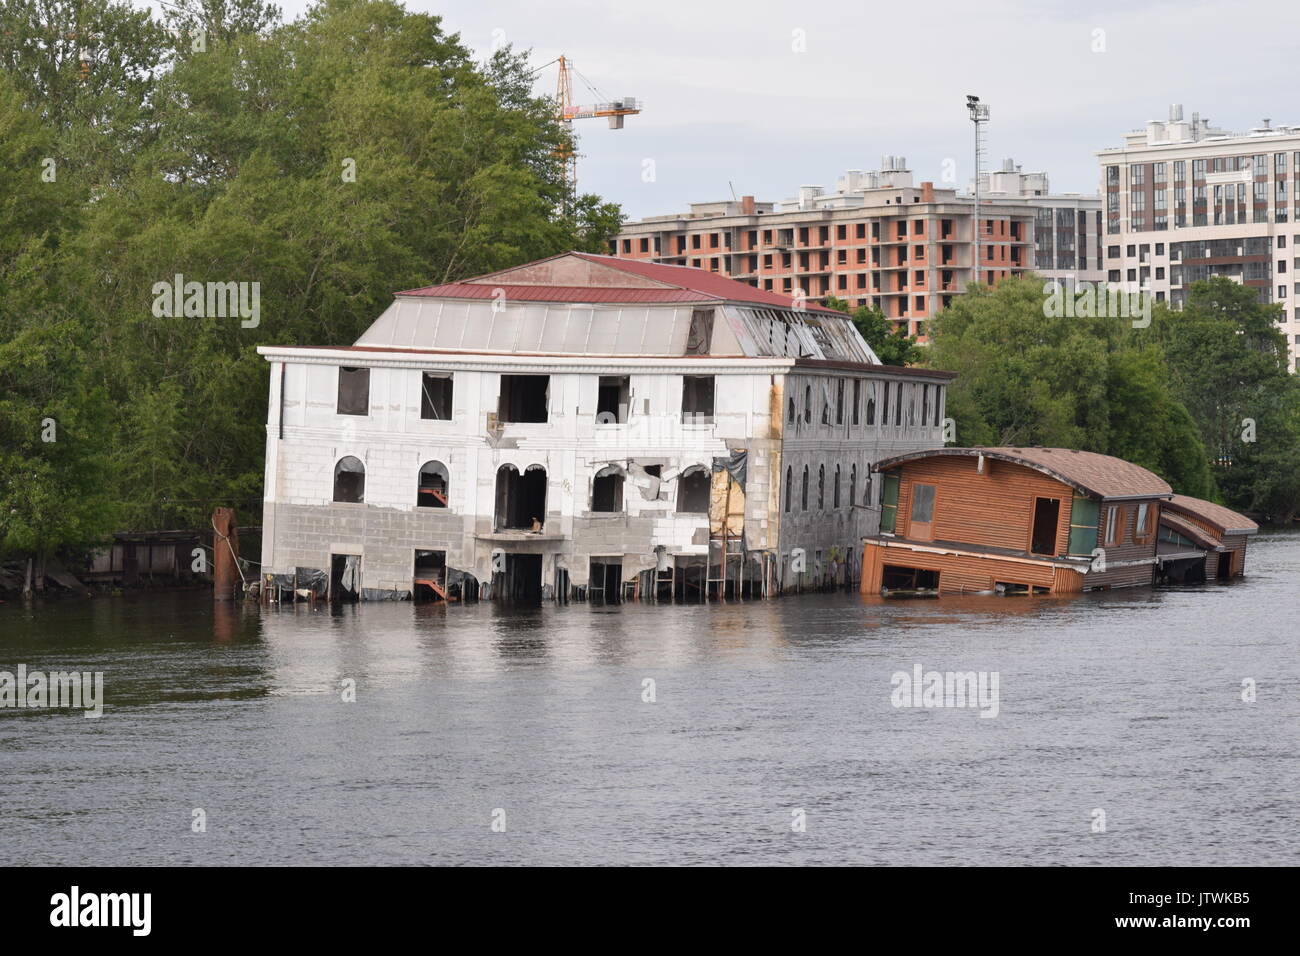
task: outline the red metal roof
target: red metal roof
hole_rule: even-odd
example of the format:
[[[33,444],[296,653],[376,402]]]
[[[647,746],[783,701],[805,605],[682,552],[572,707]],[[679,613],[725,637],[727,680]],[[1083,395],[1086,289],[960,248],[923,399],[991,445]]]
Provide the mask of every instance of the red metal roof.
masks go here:
[[[664,284],[664,288],[527,285],[492,285],[484,281],[494,275],[509,273],[514,268],[477,277],[472,280],[399,292],[398,295],[479,299],[491,298],[495,289],[503,289],[507,297],[522,301],[543,301],[647,303],[727,301],[784,309],[794,308],[793,297],[755,288],[745,283],[701,269],[578,252],[563,254]],[[833,315],[843,314],[808,301],[804,307],[807,311]]]
[[[469,282],[459,282],[400,292],[397,295],[408,296],[474,299],[492,299],[499,289],[508,300],[523,301],[597,303],[638,303],[699,302],[707,298],[696,292],[678,289],[631,288],[533,285],[498,285]]]

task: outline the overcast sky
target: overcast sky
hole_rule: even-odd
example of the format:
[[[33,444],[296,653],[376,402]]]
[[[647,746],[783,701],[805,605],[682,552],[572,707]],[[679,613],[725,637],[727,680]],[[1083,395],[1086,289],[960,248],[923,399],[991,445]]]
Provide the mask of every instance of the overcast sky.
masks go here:
[[[1275,123],[1300,123],[1295,50],[1300,4],[1279,0],[1168,3],[1046,0],[943,0],[920,3],[782,2],[775,0],[658,0],[652,3],[621,0],[408,0],[406,8],[443,15],[445,28],[482,56],[500,40],[530,50],[539,66],[564,52],[605,97],[636,96],[645,110],[614,132],[601,120],[579,121],[579,188],[621,203],[630,218],[681,211],[690,203],[753,193],[760,201],[787,198],[802,184],[833,185],[845,168],[877,169],[883,153],[906,156],[917,180],[943,181],[944,159],[956,160],[956,181],[964,186],[972,174],[972,127],[963,101],[972,92],[991,105],[987,156],[995,164],[1011,156],[1027,170],[1046,170],[1055,192],[1098,192],[1097,149],[1120,144],[1122,133],[1167,115],[1169,103],[1178,102],[1227,130],[1244,131],[1269,116]],[[554,92],[555,66],[539,74],[538,92]],[[287,20],[302,12],[308,0],[281,0]],[[583,104],[598,97],[578,81],[573,96]],[[642,181],[646,159],[654,161],[654,182]]]

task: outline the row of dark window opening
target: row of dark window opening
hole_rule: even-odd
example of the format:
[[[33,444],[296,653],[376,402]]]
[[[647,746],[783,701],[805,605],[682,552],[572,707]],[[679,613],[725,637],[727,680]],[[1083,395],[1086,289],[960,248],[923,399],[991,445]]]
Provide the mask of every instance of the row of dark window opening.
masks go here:
[[[703,465],[693,465],[682,471],[677,480],[677,509],[679,513],[695,514],[708,513],[711,481],[709,471]],[[365,466],[356,456],[344,456],[335,464],[332,501],[339,503],[363,503],[365,499]],[[448,507],[449,475],[447,467],[439,461],[431,460],[421,466],[418,474],[416,506],[424,508],[444,508]],[[608,466],[598,471],[593,481],[591,511],[601,513],[613,513],[623,511],[625,474],[619,466]],[[645,470],[651,476],[659,478],[662,465],[649,465]],[[512,465],[506,464],[500,470],[515,469]],[[529,471],[537,470],[541,466],[533,466]]]
[[[852,382],[851,399],[848,403],[850,425],[860,425],[865,409],[865,425],[872,426],[876,425],[877,409],[875,385],[867,389],[865,408],[862,401],[864,380],[837,378],[836,382],[833,418],[836,426],[845,424],[846,408],[846,382]],[[916,424],[916,392],[912,392],[910,401],[905,401],[903,391],[904,383],[884,382],[880,411],[880,425],[888,425],[892,408],[894,418],[893,425],[900,426],[904,424],[904,407],[906,403],[906,425]],[[933,385],[933,398],[930,384],[921,384],[921,425],[937,427],[941,424],[942,386]],[[794,395],[788,397],[787,422],[811,424],[813,420],[813,386],[809,383],[805,386],[802,416],[798,413]],[[832,401],[824,395],[819,421],[824,425],[832,425]],[[891,407],[891,387],[895,385],[893,395]]]
[[[810,466],[804,465],[799,487],[799,511],[815,510],[826,511],[827,478],[825,465],[818,465],[816,492],[816,508],[810,508]],[[847,497],[842,504],[850,509],[855,506],[867,507],[871,504],[872,480],[870,472],[866,473],[862,501],[857,501],[858,479],[857,467],[854,463],[849,469]],[[831,480],[831,510],[841,509],[842,470],[840,466],[836,464]],[[792,513],[795,478],[792,466],[787,466],[784,487],[784,512]]]
[[[526,375],[502,374],[496,418],[502,423],[544,423],[548,421],[550,375]],[[341,366],[339,370],[336,409],[338,415],[368,416],[370,407],[370,368]],[[629,376],[599,376],[596,422],[603,424],[627,423],[629,417],[631,397]],[[453,373],[424,371],[421,380],[421,419],[450,421],[453,414]],[[683,377],[682,420],[689,423],[711,423],[714,415],[715,376],[687,376]]]

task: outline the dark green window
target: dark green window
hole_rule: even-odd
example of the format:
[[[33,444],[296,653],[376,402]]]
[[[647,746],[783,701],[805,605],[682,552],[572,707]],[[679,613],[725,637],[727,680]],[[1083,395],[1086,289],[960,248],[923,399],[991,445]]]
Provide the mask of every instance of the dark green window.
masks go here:
[[[887,473],[883,479],[880,529],[881,533],[895,533],[900,481],[898,473]]]
[[[1075,496],[1072,502],[1068,551],[1069,555],[1089,556],[1097,546],[1099,517],[1099,503],[1086,497]]]

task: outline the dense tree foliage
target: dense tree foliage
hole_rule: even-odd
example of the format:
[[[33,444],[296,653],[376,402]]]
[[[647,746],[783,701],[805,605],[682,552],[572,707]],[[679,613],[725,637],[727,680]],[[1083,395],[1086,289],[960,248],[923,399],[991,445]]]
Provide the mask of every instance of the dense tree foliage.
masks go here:
[[[1284,334],[1277,327],[1281,306],[1259,304],[1254,290],[1222,277],[1192,284],[1185,308],[1175,312],[1157,306],[1152,324],[1170,370],[1174,393],[1197,421],[1218,483],[1227,501],[1239,507],[1260,512],[1279,522],[1290,522],[1300,508],[1300,382],[1288,369],[1288,349]]]
[[[348,344],[386,307],[393,291],[475,275],[573,248],[603,252],[622,221],[618,208],[591,195],[569,196],[561,158],[567,135],[548,100],[535,97],[526,58],[507,48],[480,64],[436,16],[409,12],[393,0],[322,0],[295,23],[261,0],[177,0],[162,23],[124,0],[9,0],[0,11],[0,436],[0,552],[85,544],[115,527],[203,526],[212,506],[225,503],[253,511],[261,495],[267,365],[254,351],[262,344]],[[258,283],[259,318],[155,316],[155,285],[179,275],[187,282]],[[43,441],[41,422],[58,419],[58,440]]]
[[[959,372],[948,396],[947,411],[954,421],[959,445],[1035,445],[1077,448],[1125,458],[1159,473],[1182,493],[1205,497],[1215,494],[1207,457],[1195,423],[1170,386],[1170,374],[1149,328],[1134,328],[1128,317],[1098,318],[1054,315],[1045,307],[1044,280],[1031,276],[968,292],[932,321],[927,361],[932,366]]]

